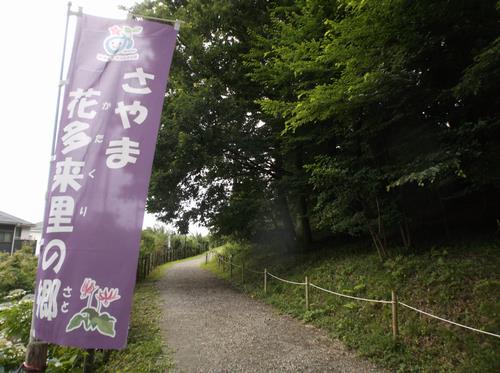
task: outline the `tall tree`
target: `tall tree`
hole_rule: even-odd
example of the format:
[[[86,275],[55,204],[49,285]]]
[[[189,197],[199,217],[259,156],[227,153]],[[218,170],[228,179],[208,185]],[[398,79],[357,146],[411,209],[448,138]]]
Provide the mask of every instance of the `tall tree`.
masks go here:
[[[334,232],[370,235],[381,256],[385,255],[387,243],[387,226],[394,233],[399,231],[404,245],[411,244],[410,227],[421,228],[427,224],[442,224],[444,231],[448,231],[451,207],[464,221],[468,199],[474,190],[491,193],[499,169],[492,166],[498,157],[493,150],[499,136],[485,137],[485,133],[498,134],[498,105],[487,108],[473,99],[472,95],[482,97],[496,89],[484,82],[499,72],[495,63],[498,14],[495,10],[495,1],[466,2],[462,1],[337,1],[305,0],[296,2],[293,7],[278,9],[273,15],[274,32],[261,61],[254,69],[253,77],[262,84],[279,90],[260,101],[263,111],[286,120],[286,136],[304,139],[305,144],[328,144],[328,150],[317,146],[308,154],[315,159],[304,167],[309,171],[316,198],[316,215],[312,218],[321,226],[328,227]],[[480,158],[487,159],[493,177],[479,178],[481,167]],[[468,102],[464,103],[463,94],[468,94]],[[467,118],[475,114],[476,118],[472,122]]]
[[[493,224],[498,217],[499,153],[498,86],[494,83],[499,74],[498,14],[495,0],[466,1],[462,0],[386,0],[194,1],[150,2],[137,6],[135,12],[161,17],[186,19],[190,25],[182,30],[172,69],[147,208],[183,228],[192,220],[202,221],[220,234],[251,238],[264,227],[285,231],[288,244],[293,244],[295,233],[306,243],[317,233],[368,235],[383,257],[392,238],[410,247],[415,231],[447,232],[461,224]]]
[[[293,242],[293,229],[284,185],[280,181],[284,174],[279,134],[282,128],[278,127],[263,114],[255,101],[261,97],[261,87],[248,77],[249,67],[243,63],[243,57],[250,50],[254,34],[263,34],[265,24],[269,21],[268,10],[270,2],[262,0],[250,1],[195,1],[166,2],[148,2],[135,8],[133,12],[157,17],[186,19],[190,24],[181,31],[171,73],[163,116],[164,122],[160,131],[148,202],[148,210],[158,214],[163,221],[176,221],[178,227],[185,226],[187,221],[198,221],[208,225],[215,233],[245,237],[253,236],[262,224],[283,228]]]

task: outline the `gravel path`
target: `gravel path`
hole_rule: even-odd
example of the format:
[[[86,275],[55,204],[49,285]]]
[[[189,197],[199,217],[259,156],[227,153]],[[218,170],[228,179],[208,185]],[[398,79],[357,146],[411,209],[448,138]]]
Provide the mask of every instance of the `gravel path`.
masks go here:
[[[158,282],[162,297],[164,318],[162,330],[169,347],[173,350],[176,364],[176,371],[187,372],[380,372],[369,363],[355,356],[344,348],[340,342],[331,341],[323,332],[289,317],[280,315],[272,308],[241,293],[209,272],[198,267],[205,258],[201,258],[178,263],[168,270],[166,275]]]

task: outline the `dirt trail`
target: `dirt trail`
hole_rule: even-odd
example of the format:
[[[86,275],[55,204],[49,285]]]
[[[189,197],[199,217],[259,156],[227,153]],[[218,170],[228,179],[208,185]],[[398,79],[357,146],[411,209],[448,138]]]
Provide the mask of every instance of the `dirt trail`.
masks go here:
[[[168,270],[166,275],[159,282],[163,305],[163,320],[162,329],[168,345],[173,351],[176,364],[176,371],[185,372],[374,372],[380,372],[371,364],[355,356],[344,348],[341,343],[332,341],[322,332],[313,327],[305,325],[292,318],[280,315],[270,307],[239,292],[209,272],[198,267],[205,258],[201,258],[178,263]]]

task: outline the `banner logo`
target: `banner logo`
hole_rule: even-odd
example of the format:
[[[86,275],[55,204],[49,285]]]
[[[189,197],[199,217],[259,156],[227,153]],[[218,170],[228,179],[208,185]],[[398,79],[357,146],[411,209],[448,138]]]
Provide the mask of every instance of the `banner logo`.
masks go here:
[[[110,35],[103,40],[103,48],[106,54],[99,53],[96,57],[98,60],[107,62],[111,60],[116,61],[125,61],[138,60],[139,56],[137,49],[134,46],[134,35],[140,34],[144,28],[137,26],[135,27],[114,25],[108,29]]]

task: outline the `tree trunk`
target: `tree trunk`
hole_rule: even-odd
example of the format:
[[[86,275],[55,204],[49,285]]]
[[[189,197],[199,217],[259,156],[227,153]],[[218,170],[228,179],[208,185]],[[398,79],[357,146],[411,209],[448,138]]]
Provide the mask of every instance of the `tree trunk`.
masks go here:
[[[279,211],[283,222],[284,234],[285,235],[284,240],[287,250],[293,250],[295,247],[296,237],[294,225],[292,220],[288,203],[286,196],[282,191],[278,191],[278,198],[277,202]]]
[[[301,234],[300,234],[302,242],[306,247],[312,243],[312,232],[309,219],[306,199],[304,195],[300,195],[298,201],[299,217]]]

